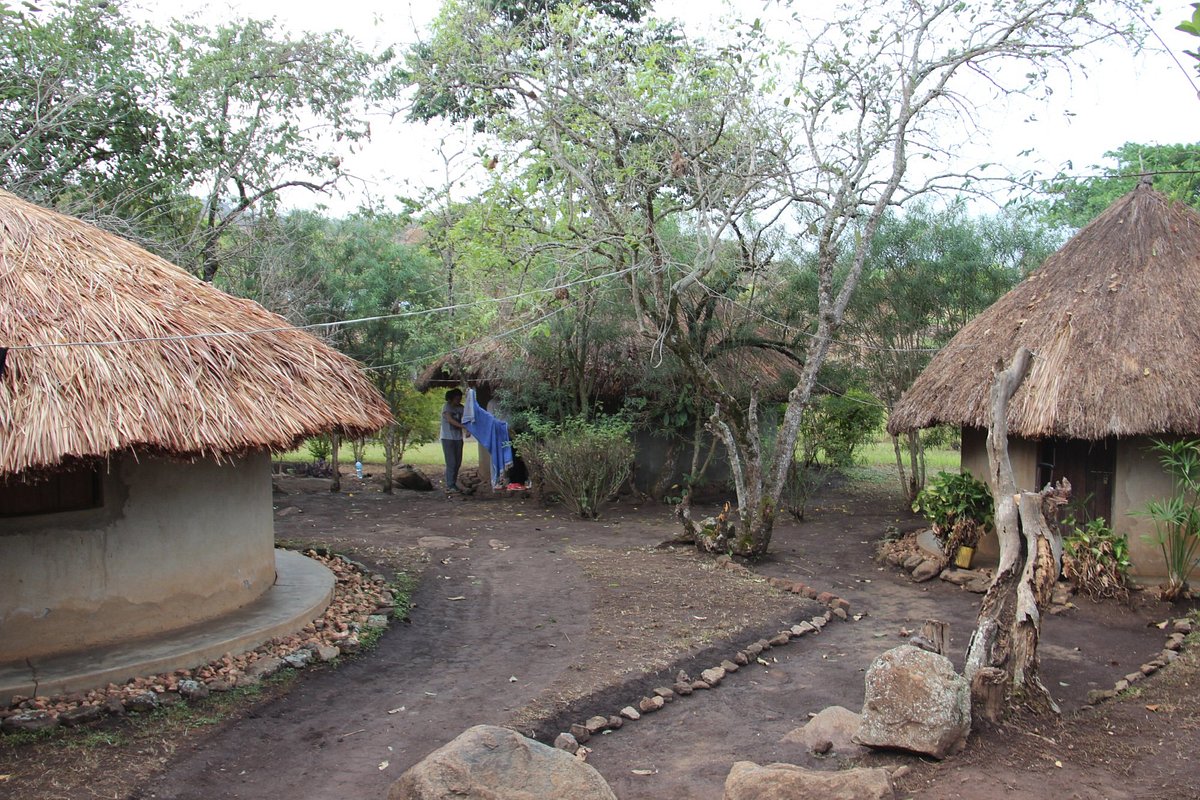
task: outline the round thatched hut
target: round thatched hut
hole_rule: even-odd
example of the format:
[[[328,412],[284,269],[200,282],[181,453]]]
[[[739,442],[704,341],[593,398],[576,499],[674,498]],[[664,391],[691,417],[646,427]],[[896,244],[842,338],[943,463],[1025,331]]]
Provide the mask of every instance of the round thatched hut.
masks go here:
[[[0,664],[37,664],[44,659],[192,626],[250,604],[275,585],[277,564],[274,546],[269,450],[293,447],[305,437],[334,429],[350,436],[376,430],[389,421],[389,410],[352,361],[249,300],[233,298],[123,239],[0,191]]]
[[[1150,499],[1169,496],[1172,484],[1148,449],[1152,437],[1200,436],[1200,213],[1172,202],[1144,181],[1080,231],[1034,273],[963,328],[933,360],[898,403],[887,427],[894,433],[942,424],[963,426],[962,468],[984,479],[989,474],[985,447],[993,366],[1002,358],[1008,364],[1020,345],[1035,353],[1034,365],[1009,405],[1010,453],[1019,488],[1031,490],[1063,477],[1070,479],[1077,507],[1091,517],[1102,517],[1128,537],[1136,574],[1145,578],[1165,574],[1160,553],[1140,535],[1154,531],[1150,519],[1130,515]]]

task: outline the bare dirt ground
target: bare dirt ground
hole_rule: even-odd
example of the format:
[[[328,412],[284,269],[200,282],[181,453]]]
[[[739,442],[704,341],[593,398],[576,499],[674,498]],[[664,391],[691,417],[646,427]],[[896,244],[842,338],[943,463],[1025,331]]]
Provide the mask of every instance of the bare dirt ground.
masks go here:
[[[748,575],[714,569],[712,560],[685,549],[657,546],[676,531],[666,509],[621,499],[598,522],[580,521],[521,496],[448,497],[440,492],[384,495],[346,479],[343,494],[330,494],[324,481],[283,478],[277,502],[277,536],[290,543],[327,545],[383,570],[421,573],[410,622],[393,624],[372,652],[333,668],[312,669],[266,691],[265,698],[220,724],[198,718],[146,728],[125,721],[123,730],[16,745],[0,742],[0,798],[382,798],[400,772],[474,723],[506,724],[547,739],[594,712],[613,714],[684,668],[695,674],[755,640],[824,609]],[[832,769],[846,765],[780,742],[784,735],[830,704],[861,708],[864,671],[872,660],[931,617],[950,622],[950,653],[960,664],[979,598],[941,580],[919,585],[873,560],[875,545],[887,527],[912,528],[919,524],[888,490],[859,487],[825,492],[802,524],[780,521],[769,559],[753,567],[758,576],[792,578],[849,599],[853,618],[763,654],[767,663],[745,667],[713,691],[699,692],[590,742],[592,762],[622,798],[718,798],[733,760],[780,761]],[[1106,688],[1161,650],[1166,632],[1147,625],[1181,612],[1152,604],[1129,608],[1080,600],[1077,612],[1046,620],[1042,649],[1044,678],[1065,710],[1063,721],[1018,721],[974,737],[965,754],[939,765],[901,756],[869,755],[863,763],[910,764],[897,796],[929,798],[1056,797],[1200,797],[1200,768],[1187,759],[1199,745],[1196,658],[1186,657],[1117,700],[1094,709],[1083,705],[1088,689]]]

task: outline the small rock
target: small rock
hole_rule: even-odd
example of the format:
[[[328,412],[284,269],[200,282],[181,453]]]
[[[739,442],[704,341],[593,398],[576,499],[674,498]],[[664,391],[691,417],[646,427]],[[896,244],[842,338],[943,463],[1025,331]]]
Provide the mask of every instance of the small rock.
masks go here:
[[[178,692],[172,691],[158,693],[158,697],[160,706],[167,707],[177,705],[183,702],[183,698]]]
[[[796,638],[805,635],[808,631],[799,625],[795,625],[790,628],[789,632],[792,638]]]
[[[1129,688],[1129,682],[1123,679],[1117,681],[1114,685],[1113,689],[1114,693],[1119,693]]]
[[[252,681],[256,681],[271,676],[280,670],[283,665],[282,659],[274,656],[267,656],[267,657],[256,660],[247,667],[245,676]]]
[[[1125,677],[1124,675],[1124,680],[1131,684],[1141,681],[1146,676],[1140,671],[1128,673]]]
[[[563,750],[574,755],[579,749],[580,745],[573,735],[569,733],[563,732],[558,735],[554,742],[554,748]]]
[[[755,643],[762,649],[759,651],[770,649],[771,645],[767,639],[760,639]]]
[[[723,660],[719,666],[727,673],[732,673],[737,672],[740,667],[741,666],[729,660]]]
[[[916,568],[912,570],[912,579],[916,582],[925,582],[937,577],[941,570],[941,566],[940,562],[934,559],[925,559]]]
[[[1192,621],[1187,618],[1179,618],[1173,621],[1173,629],[1184,634],[1191,633],[1194,627]]]
[[[577,744],[584,744],[589,740],[591,735],[587,727],[583,724],[575,723],[570,726],[569,733],[574,739]]]
[[[340,648],[334,645],[322,644],[318,644],[313,651],[318,659],[322,662],[329,662],[338,658],[341,654]]]
[[[4,719],[0,726],[0,730],[10,733],[23,732],[34,732],[54,728],[59,725],[59,719],[48,712],[43,710],[32,710],[18,713]]]
[[[149,691],[145,691],[128,697],[124,701],[124,706],[128,711],[135,712],[146,712],[151,711],[159,707],[159,699],[156,693]]]
[[[702,671],[701,676],[702,681],[708,684],[710,687],[715,686],[721,682],[725,676],[725,670],[720,667],[715,667]]]
[[[624,725],[624,719],[620,716],[614,715],[607,718],[607,727],[611,730],[618,730]]]
[[[828,591],[819,593],[817,597],[817,601],[823,605],[827,605],[837,597]]]
[[[809,624],[810,624],[816,629],[821,629],[827,624],[828,620],[823,616],[815,616],[809,620]]]
[[[284,657],[284,662],[289,666],[295,669],[303,669],[310,663],[314,657],[312,651],[305,649],[300,649]]]
[[[690,681],[685,683],[675,683],[672,688],[675,693],[680,696],[686,696],[692,694],[694,690]]]
[[[1150,663],[1145,664],[1141,665],[1140,669],[1141,675],[1148,676],[1154,673],[1158,670],[1158,667]]]
[[[898,780],[908,775],[913,769],[908,765],[901,765],[892,770],[891,774],[893,781]]]
[[[769,640],[770,644],[774,647],[783,646],[789,643],[791,638],[790,634],[785,631],[776,635]]]
[[[303,510],[295,506],[287,506],[280,509],[276,512],[277,517],[283,518],[303,513]]]
[[[921,553],[915,552],[904,558],[900,563],[904,568],[910,571],[914,569],[926,560],[926,557]]]
[[[352,636],[342,640],[339,645],[342,653],[351,654],[358,652],[361,648],[360,642],[357,638]]]
[[[675,701],[676,696],[675,692],[672,689],[664,687],[658,687],[653,690],[653,694],[661,698],[667,703]]]
[[[1185,638],[1184,634],[1180,633],[1173,633],[1168,639],[1165,645],[1165,648],[1172,651],[1180,651],[1183,646]]]
[[[798,635],[804,635],[811,632],[815,632],[819,630],[819,628],[808,621],[803,621],[796,626],[794,626],[793,630],[797,628],[801,631]]]
[[[186,679],[179,682],[178,686],[178,690],[181,696],[190,701],[199,700],[210,696],[210,690],[209,686],[202,682],[190,679]]]
[[[387,628],[389,624],[389,620],[386,616],[379,614],[373,614],[368,616],[365,625],[368,628]]]
[[[75,727],[89,723],[101,718],[103,711],[101,707],[97,705],[80,705],[66,711],[59,715],[59,721],[63,726],[70,727]]]
[[[749,657],[745,651],[739,651],[733,658],[734,663],[740,666],[746,666],[749,662]]]
[[[688,675],[685,670],[680,670],[677,674],[675,680],[678,683],[690,683],[691,679]]]
[[[837,597],[829,604],[835,611],[840,608],[841,609],[848,612],[851,606],[850,602],[841,597]]]
[[[226,692],[234,689],[234,683],[230,678],[224,677],[219,677],[206,681],[206,685],[211,692]]]
[[[1168,650],[1164,650],[1161,656],[1168,664],[1173,663],[1180,655],[1176,652]]]
[[[632,721],[636,721],[640,719],[641,715],[638,711],[631,706],[626,706],[619,712],[620,716]]]
[[[754,643],[747,647],[744,652],[751,658],[756,657],[761,653],[764,648],[759,643]]]
[[[585,721],[584,725],[587,731],[590,735],[594,735],[605,729],[609,724],[609,719],[601,715],[597,715],[589,718]]]
[[[826,755],[833,749],[833,742],[828,740],[824,740],[814,744],[811,749],[811,752],[818,755]]]
[[[126,711],[122,698],[117,695],[106,697],[104,704],[104,708],[106,713],[117,716],[124,715]]]
[[[841,620],[848,620],[848,615],[845,609],[838,607],[833,609],[834,616]]]
[[[1093,689],[1088,692],[1087,697],[1087,703],[1091,705],[1095,705],[1106,700],[1110,699],[1115,696],[1116,692],[1110,689]]]
[[[964,585],[964,589],[970,592],[978,594],[983,594],[987,592],[991,585],[991,579],[985,577],[974,579]]]
[[[696,679],[691,682],[691,688],[694,690],[707,690],[713,688],[709,683],[705,681],[700,679]]]
[[[643,697],[639,703],[638,708],[643,714],[652,713],[662,708],[666,701],[661,697],[655,696],[653,697]]]

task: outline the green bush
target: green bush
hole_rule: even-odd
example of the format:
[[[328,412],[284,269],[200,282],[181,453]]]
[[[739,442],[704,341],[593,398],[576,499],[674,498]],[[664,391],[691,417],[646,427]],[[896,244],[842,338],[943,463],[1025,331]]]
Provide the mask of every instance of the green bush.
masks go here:
[[[1063,520],[1069,531],[1064,541],[1063,574],[1080,591],[1097,600],[1106,598],[1123,599],[1128,598],[1128,574],[1132,564],[1129,558],[1128,543],[1124,535],[1115,533],[1103,518],[1091,520],[1081,528],[1071,520]]]
[[[881,426],[886,412],[884,407],[869,393],[856,389],[849,389],[843,395],[829,394],[813,399],[805,413],[801,431],[803,450],[822,453],[821,463],[838,468],[850,466],[854,463],[854,453],[857,448],[872,441]]]
[[[328,436],[323,435],[307,439],[305,446],[307,451],[314,461],[321,461],[328,460],[332,454],[332,444]]]
[[[1167,569],[1167,581],[1163,591],[1163,599],[1174,600],[1186,596],[1188,591],[1187,576],[1198,563],[1197,552],[1200,547],[1200,440],[1182,440],[1171,442],[1156,440],[1151,449],[1159,454],[1160,462],[1173,481],[1174,491],[1169,499],[1148,501],[1138,514],[1152,518],[1157,533],[1145,537],[1147,541],[1157,544],[1162,552]]]
[[[630,437],[630,424],[621,417],[598,417],[590,421],[580,417],[572,417],[560,423],[551,423],[541,420],[529,419],[529,431],[514,436],[514,445],[526,463],[535,482],[542,486],[550,493],[558,496],[565,505],[582,518],[598,518],[600,504],[612,495],[629,476],[634,450]]]
[[[935,534],[945,543],[955,533],[959,545],[975,546],[978,536],[992,527],[994,516],[994,502],[988,486],[968,473],[949,473],[942,471],[928,481],[926,485],[917,495],[912,507],[913,511],[920,513],[930,522]]]

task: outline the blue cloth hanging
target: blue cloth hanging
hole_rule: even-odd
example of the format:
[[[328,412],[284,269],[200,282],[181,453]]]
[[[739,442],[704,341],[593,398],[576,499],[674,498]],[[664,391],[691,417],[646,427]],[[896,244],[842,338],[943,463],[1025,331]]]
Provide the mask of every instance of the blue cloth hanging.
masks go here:
[[[491,466],[491,485],[495,487],[504,484],[503,475],[513,462],[513,456],[507,423],[496,418],[485,409],[478,405],[474,389],[468,389],[464,405],[462,423],[489,453]]]

